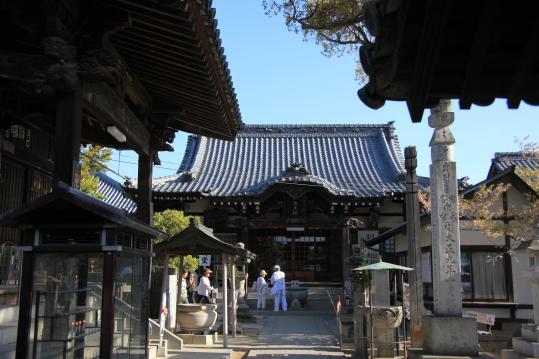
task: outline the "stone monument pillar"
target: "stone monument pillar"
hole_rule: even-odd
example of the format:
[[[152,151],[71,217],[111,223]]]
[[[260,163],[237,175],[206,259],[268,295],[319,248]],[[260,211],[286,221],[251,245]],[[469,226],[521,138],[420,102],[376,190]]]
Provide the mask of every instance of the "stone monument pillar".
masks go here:
[[[458,356],[471,355],[477,355],[478,351],[477,325],[474,318],[462,318],[462,299],[458,199],[456,169],[453,153],[454,138],[449,127],[454,121],[454,114],[451,110],[451,100],[440,100],[439,105],[432,109],[428,121],[430,127],[434,128],[434,133],[430,142],[432,162],[430,169],[431,199],[432,211],[431,219],[432,229],[433,286],[434,292],[434,316],[424,316],[423,323],[423,332],[424,352],[429,354]]]
[[[528,248],[530,256],[531,271],[525,274],[530,282],[532,295],[533,313],[533,318],[534,322],[531,324],[527,323],[521,325],[521,337],[512,337],[512,345],[513,349],[503,349],[501,355],[502,359],[539,358],[539,239],[534,239]]]

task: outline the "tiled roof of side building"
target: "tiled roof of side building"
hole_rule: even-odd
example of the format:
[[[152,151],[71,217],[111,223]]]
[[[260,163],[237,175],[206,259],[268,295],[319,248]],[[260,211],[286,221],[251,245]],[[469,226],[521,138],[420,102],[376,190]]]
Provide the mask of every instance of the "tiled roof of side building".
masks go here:
[[[534,170],[539,168],[539,156],[535,154],[530,153],[518,152],[498,152],[495,153],[488,173],[487,178],[495,175],[507,169],[512,166],[528,169]]]
[[[217,197],[257,196],[273,184],[278,183],[301,183],[321,185],[334,195],[364,198],[382,197],[391,192],[404,192],[404,169],[400,146],[392,123],[378,125],[246,125],[239,131],[235,140],[231,142],[204,137],[194,136],[189,137],[184,158],[176,175],[154,179],[154,191],[162,193],[196,193]]]
[[[129,214],[135,214],[137,206],[135,201],[128,197],[122,185],[104,173],[98,172],[93,175],[98,176],[99,182],[98,191],[101,195],[105,197],[104,202],[117,208],[125,210]]]

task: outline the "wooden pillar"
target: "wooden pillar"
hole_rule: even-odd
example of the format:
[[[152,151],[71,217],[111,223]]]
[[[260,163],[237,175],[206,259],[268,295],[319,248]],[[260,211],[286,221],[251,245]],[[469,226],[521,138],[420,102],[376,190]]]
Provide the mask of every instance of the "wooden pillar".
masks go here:
[[[103,275],[102,307],[102,318],[100,342],[100,358],[105,359],[112,359],[114,324],[114,288],[115,262],[116,256],[114,252],[108,252],[104,254]]]
[[[416,174],[417,160],[417,154],[415,146],[405,147],[406,186],[406,210],[407,228],[408,250],[408,267],[414,268],[414,271],[409,272],[410,289],[411,339],[411,346],[415,348],[422,348],[422,336],[423,300],[423,287],[421,257],[420,228],[420,220],[418,190],[418,179]]]
[[[17,333],[16,352],[16,359],[25,359],[28,357],[28,353],[31,323],[32,319],[32,299],[33,279],[34,263],[35,259],[34,252],[23,252],[22,257],[22,267],[19,296],[19,309]],[[25,233],[25,237],[32,237],[33,231],[28,229]]]
[[[56,103],[55,143],[54,148],[54,177],[56,181],[62,181],[75,188],[80,188],[80,168],[79,164],[80,154],[81,130],[82,111],[81,104],[81,91],[79,85],[74,91],[66,92],[59,92],[57,96]]]
[[[222,311],[223,319],[222,317],[223,325],[223,348],[228,348],[228,309],[227,286],[227,255],[222,253],[222,270],[223,294],[223,307]]]
[[[231,288],[232,294],[231,298],[232,298],[231,308],[232,326],[232,331],[234,339],[237,335],[236,330],[237,332],[237,313],[236,309],[237,305],[236,300],[237,302],[236,293],[236,283],[235,285],[236,279],[236,267],[234,259],[234,257],[232,257],[231,276]]]
[[[504,269],[505,281],[507,293],[507,299],[512,302],[514,301],[514,290],[512,274],[513,273],[512,266],[512,258],[510,250],[511,246],[511,237],[505,229],[504,234],[505,244],[505,248],[503,256],[504,260]],[[510,221],[509,216],[509,201],[507,191],[502,194],[503,216],[504,220],[504,224],[509,224]]]
[[[153,151],[150,151],[150,155],[139,154],[138,167],[138,179],[137,184],[138,186],[137,191],[138,195],[137,200],[137,218],[141,221],[148,224],[153,224],[153,214],[152,191],[153,156]]]
[[[163,260],[162,282],[161,293],[161,302],[160,311],[167,307],[167,301],[168,279],[168,272],[169,258],[169,254],[165,254]]]
[[[348,226],[344,226],[342,229],[342,251],[341,255],[342,261],[342,276],[343,282],[350,277],[351,273],[351,266],[346,262],[351,255],[350,250],[350,235]]]
[[[153,152],[150,148],[149,155],[139,154],[138,165],[138,179],[137,183],[138,187],[137,208],[136,216],[140,221],[149,225],[153,225],[153,214],[152,191],[153,158]],[[148,262],[149,284],[151,283],[151,279],[152,257]],[[165,268],[167,278],[168,280],[168,256],[166,256],[167,262],[163,269],[163,275],[165,275]],[[149,339],[149,325],[145,324],[148,329],[146,333],[146,339]],[[149,313],[149,300],[146,303],[146,313]],[[142,321],[148,322],[148,318],[141,318]],[[166,307],[162,302],[160,310]],[[146,345],[146,358],[148,355],[148,348]]]

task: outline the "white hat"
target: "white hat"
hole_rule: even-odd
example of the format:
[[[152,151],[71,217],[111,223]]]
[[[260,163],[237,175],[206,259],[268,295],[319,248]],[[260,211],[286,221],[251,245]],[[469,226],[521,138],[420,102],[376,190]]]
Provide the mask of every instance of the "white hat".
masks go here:
[[[274,271],[276,271],[280,270],[280,266],[279,265],[275,265],[273,268]]]

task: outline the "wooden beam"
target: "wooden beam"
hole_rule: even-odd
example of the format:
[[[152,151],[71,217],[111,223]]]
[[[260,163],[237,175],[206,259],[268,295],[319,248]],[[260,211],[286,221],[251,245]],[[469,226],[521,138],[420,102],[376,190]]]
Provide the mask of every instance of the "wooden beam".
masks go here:
[[[411,86],[406,100],[410,115],[413,122],[420,122],[426,105],[429,92],[434,75],[441,47],[446,23],[450,12],[451,0],[428,0],[425,13],[423,16],[423,24],[416,54],[413,75],[410,82]]]
[[[149,151],[150,155],[139,154],[138,167],[137,196],[137,211],[136,215],[138,219],[144,223],[152,225],[153,221],[152,185],[153,161],[153,151]]]
[[[135,28],[131,28],[128,32],[120,32],[111,36],[111,40],[115,41],[119,39],[135,43],[141,44],[141,46],[145,46],[149,43],[158,44],[170,49],[174,49],[179,50],[177,53],[178,58],[186,59],[190,61],[199,62],[201,61],[200,54],[193,50],[190,50],[186,47],[179,44],[177,40],[161,39],[154,36],[151,36],[143,32],[137,32]]]
[[[539,14],[535,13],[535,21],[533,21],[523,52],[520,54],[520,58],[514,79],[507,102],[508,108],[512,109],[516,109],[519,107],[522,97],[524,97],[523,90],[525,85],[535,77],[531,75],[537,70],[537,61],[539,53],[537,46],[539,42]]]
[[[80,184],[80,175],[79,164],[82,114],[80,88],[75,89],[77,90],[66,93],[58,93],[57,96],[54,153],[54,174],[55,180],[59,180],[65,182],[66,184],[75,188],[79,188]]]
[[[487,0],[483,0],[481,7],[481,12],[474,38],[468,63],[462,87],[459,105],[461,109],[470,109],[473,100],[473,91],[480,79],[482,67],[485,62],[485,58],[492,34],[492,29],[499,10],[499,2]]]
[[[150,133],[143,123],[116,94],[110,87],[103,83],[83,83],[82,92],[82,103],[84,109],[106,126],[116,126],[120,131],[124,133],[130,146],[139,154],[150,155],[150,151],[151,137]]]

